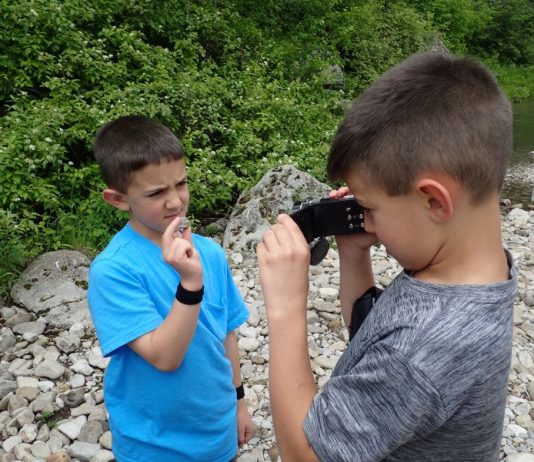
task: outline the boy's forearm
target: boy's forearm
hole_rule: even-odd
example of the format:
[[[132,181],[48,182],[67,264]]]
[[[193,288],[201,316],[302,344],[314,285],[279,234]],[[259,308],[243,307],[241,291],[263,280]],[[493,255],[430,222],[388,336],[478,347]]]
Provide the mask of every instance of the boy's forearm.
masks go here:
[[[238,399],[237,394],[236,393],[237,405],[237,414],[238,444],[241,447],[249,441],[253,433],[253,424],[249,412],[247,404],[243,396]],[[231,362],[233,374],[233,383],[236,388],[242,385],[242,381],[240,367],[240,361],[237,338],[235,332],[228,333],[225,342],[226,355]]]
[[[230,362],[232,367],[233,377],[233,382],[236,388],[242,384],[242,383],[238,345],[236,333],[232,331],[233,332],[228,333],[225,340],[225,345],[226,355]]]
[[[269,385],[271,406],[276,437],[280,447],[281,456],[284,461],[317,462],[318,458],[309,443],[303,429],[303,424],[317,391],[310,365],[307,338],[306,300],[304,296],[297,297],[293,300],[286,300],[283,308],[273,313],[267,309],[269,328]],[[352,248],[350,252],[340,255],[340,298],[344,319],[348,326],[353,303],[359,297],[370,287],[374,285],[370,254],[370,249],[362,250]],[[300,303],[301,309],[289,309],[288,304]]]
[[[362,295],[368,288],[372,287],[375,283],[372,270],[370,251],[370,250],[353,251],[345,255],[340,252],[340,302],[342,314],[346,326],[349,326],[354,301]]]
[[[154,330],[130,343],[130,347],[155,367],[163,371],[170,371],[174,370],[180,366],[189,346],[195,331],[198,319],[200,308],[200,304],[192,305],[186,305],[175,300],[169,313],[161,325]]]
[[[290,318],[272,317],[269,321],[269,381],[270,399],[274,426],[283,461],[314,461],[318,460],[308,441],[303,429],[303,423],[317,391],[310,364],[307,340],[307,320],[305,314],[305,308],[302,309],[303,315]]]

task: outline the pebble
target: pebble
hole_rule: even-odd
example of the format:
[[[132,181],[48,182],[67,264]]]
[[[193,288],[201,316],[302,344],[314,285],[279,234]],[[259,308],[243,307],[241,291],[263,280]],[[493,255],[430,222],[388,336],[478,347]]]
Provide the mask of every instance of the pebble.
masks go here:
[[[0,462],[14,461],[65,462],[106,462],[115,460],[111,450],[112,440],[102,393],[103,373],[110,359],[103,357],[91,326],[76,322],[61,332],[47,329],[46,323],[19,307],[0,304]],[[519,294],[514,307],[513,367],[510,372],[509,388],[499,460],[510,462],[534,462],[534,212],[513,207],[503,218],[504,244],[513,252],[519,277]],[[258,275],[253,259],[234,252],[229,259],[236,282],[251,312],[250,320],[237,330],[247,403],[255,425],[254,436],[240,451],[239,462],[263,462],[280,460],[270,413],[268,386],[268,331]],[[321,264],[310,268],[310,288],[307,317],[309,332],[308,344],[313,372],[319,388],[323,387],[340,356],[347,346],[347,333],[340,318],[339,295],[339,269],[337,253],[332,247]],[[390,259],[382,247],[373,249],[373,268],[378,281],[387,284],[393,279],[400,269],[397,263]]]

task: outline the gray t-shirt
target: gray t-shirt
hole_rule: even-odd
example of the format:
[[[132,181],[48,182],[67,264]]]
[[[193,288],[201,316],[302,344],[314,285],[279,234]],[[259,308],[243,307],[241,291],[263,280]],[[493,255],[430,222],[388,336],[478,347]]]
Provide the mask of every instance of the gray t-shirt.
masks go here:
[[[508,253],[510,280],[490,285],[441,285],[422,282],[402,272],[384,292],[340,359],[323,391],[315,397],[304,423],[304,430],[311,445],[321,461],[341,462],[400,461],[406,462],[431,461],[497,461],[500,447],[512,345],[513,309],[517,280],[511,257]]]

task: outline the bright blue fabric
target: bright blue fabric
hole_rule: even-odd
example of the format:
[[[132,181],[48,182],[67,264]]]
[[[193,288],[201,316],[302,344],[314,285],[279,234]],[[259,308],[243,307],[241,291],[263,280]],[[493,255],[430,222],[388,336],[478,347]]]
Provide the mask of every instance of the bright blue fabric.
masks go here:
[[[223,251],[214,241],[194,234],[193,242],[201,257],[205,290],[196,330],[181,366],[173,372],[160,372],[128,347],[128,343],[156,328],[161,324],[171,308],[179,278],[177,272],[163,260],[160,248],[134,231],[130,225],[126,225],[110,242],[104,251],[96,257],[90,268],[88,298],[91,313],[103,354],[112,357],[104,377],[105,404],[109,412],[115,458],[121,462],[177,462],[181,461],[216,462],[229,462],[237,452],[236,396],[232,378],[231,364],[225,355],[224,341],[228,333],[234,330],[248,318],[248,311],[234,282]]]

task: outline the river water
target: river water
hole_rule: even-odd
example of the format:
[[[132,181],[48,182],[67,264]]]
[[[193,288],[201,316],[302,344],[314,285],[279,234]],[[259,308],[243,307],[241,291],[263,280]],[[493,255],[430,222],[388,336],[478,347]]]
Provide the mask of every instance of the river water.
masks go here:
[[[528,102],[516,103],[513,107],[514,116],[513,141],[513,152],[509,171],[502,196],[511,199],[513,203],[521,203],[527,208],[534,208],[534,203],[532,199],[534,184],[534,154],[530,154],[534,149],[534,101],[526,101]]]
[[[534,101],[527,101],[529,102],[518,103],[513,106],[514,116],[514,152],[512,158],[512,164],[517,164],[532,163],[534,158],[528,157],[528,153],[534,151]]]

